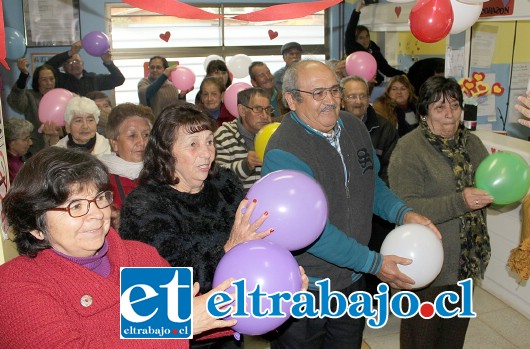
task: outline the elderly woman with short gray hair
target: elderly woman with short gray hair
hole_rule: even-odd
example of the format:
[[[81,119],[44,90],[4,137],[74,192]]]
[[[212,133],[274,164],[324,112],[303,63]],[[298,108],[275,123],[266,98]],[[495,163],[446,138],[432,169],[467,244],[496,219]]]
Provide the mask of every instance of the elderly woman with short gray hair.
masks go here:
[[[76,149],[88,152],[95,156],[112,153],[108,139],[97,133],[97,124],[99,120],[100,110],[94,101],[85,97],[74,96],[68,103],[66,107],[64,117],[66,130],[68,135],[58,141],[55,145],[59,147]]]
[[[6,140],[7,156],[10,182],[12,182],[26,160],[26,155],[28,152],[30,147],[33,143],[31,138],[31,134],[34,128],[31,122],[24,119],[13,118],[6,121],[5,120],[4,129]]]

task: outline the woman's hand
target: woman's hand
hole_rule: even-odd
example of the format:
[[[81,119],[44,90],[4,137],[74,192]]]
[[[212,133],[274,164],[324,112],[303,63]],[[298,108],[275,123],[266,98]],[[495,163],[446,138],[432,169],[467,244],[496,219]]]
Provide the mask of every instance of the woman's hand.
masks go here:
[[[177,69],[178,65],[179,64],[175,64],[171,66],[170,66],[164,70],[163,74],[167,76],[168,77],[170,76],[171,72],[172,72]]]
[[[193,336],[212,329],[231,327],[237,323],[237,320],[233,319],[229,320],[217,319],[210,315],[207,310],[207,301],[213,293],[224,291],[230,287],[233,279],[227,279],[210,291],[204,295],[196,296],[198,293],[200,288],[198,283],[194,283],[194,291],[193,306]],[[231,294],[232,299],[235,299],[235,294]]]
[[[466,204],[470,210],[478,210],[483,208],[487,206],[493,202],[493,197],[489,193],[484,190],[471,187],[469,187],[464,189],[462,193],[464,200]]]
[[[437,235],[439,239],[442,239],[442,236],[440,232],[430,219],[420,214],[413,211],[410,211],[405,214],[403,221],[404,224],[420,224],[425,226],[432,230]]]
[[[17,61],[17,66],[18,68],[23,74],[28,75],[29,75],[29,73],[27,65],[27,59],[25,58],[19,58]]]
[[[526,91],[526,96],[520,96],[518,97],[518,101],[522,103],[524,105],[515,105],[515,109],[521,113],[527,118],[530,118],[530,91]],[[518,119],[518,122],[523,125],[530,128],[530,120],[522,119]]]
[[[224,247],[225,252],[227,252],[232,248],[241,243],[253,240],[259,240],[271,234],[274,230],[271,228],[263,232],[258,233],[256,232],[268,216],[268,211],[264,212],[256,221],[252,223],[250,222],[251,216],[258,201],[254,200],[247,207],[248,199],[246,198],[241,201],[236,213],[235,220],[229,239]]]

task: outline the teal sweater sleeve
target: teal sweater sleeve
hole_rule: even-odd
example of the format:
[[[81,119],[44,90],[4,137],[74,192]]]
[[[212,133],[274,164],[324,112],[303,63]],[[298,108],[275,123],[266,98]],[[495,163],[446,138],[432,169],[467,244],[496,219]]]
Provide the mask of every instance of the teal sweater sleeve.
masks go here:
[[[382,263],[382,255],[376,252],[369,250],[368,247],[359,243],[354,239],[349,237],[342,231],[328,221],[321,235],[318,239],[307,251],[313,255],[337,266],[351,269],[355,271],[373,274],[379,273]],[[262,171],[262,176],[275,171],[282,170],[294,170],[302,172],[313,177],[312,169],[304,162],[292,154],[278,149],[273,149],[266,152]]]

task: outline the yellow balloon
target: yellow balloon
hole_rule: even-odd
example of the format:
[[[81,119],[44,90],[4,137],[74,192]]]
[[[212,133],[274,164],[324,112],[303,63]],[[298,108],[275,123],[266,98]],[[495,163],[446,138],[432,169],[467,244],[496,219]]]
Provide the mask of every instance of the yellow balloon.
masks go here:
[[[255,138],[255,151],[258,157],[263,161],[266,147],[269,140],[272,135],[276,130],[280,124],[279,122],[275,122],[267,125],[262,128],[257,134]]]

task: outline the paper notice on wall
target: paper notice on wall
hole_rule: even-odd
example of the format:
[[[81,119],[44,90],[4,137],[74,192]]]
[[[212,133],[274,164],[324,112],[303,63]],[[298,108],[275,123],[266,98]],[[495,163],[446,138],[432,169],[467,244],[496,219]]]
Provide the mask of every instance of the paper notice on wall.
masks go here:
[[[472,35],[471,46],[471,55],[470,66],[474,68],[482,68],[489,69],[492,63],[495,46],[497,35],[497,27],[491,26],[481,26],[480,30],[474,31]]]
[[[512,69],[512,74],[511,89],[523,89],[528,88],[529,81],[530,77],[530,62],[523,63],[514,63]]]
[[[445,70],[445,75],[448,77],[453,77],[458,80],[459,79],[465,77],[465,70],[466,60],[464,54],[464,48],[456,49],[452,49],[451,47],[447,47],[446,53]]]
[[[480,99],[477,101],[479,102],[477,112],[477,116],[488,116],[488,122],[497,122],[496,115],[497,115],[496,110],[495,99],[495,95],[489,94],[478,98]],[[492,73],[487,73],[489,74],[485,74],[484,82],[491,86],[495,83],[496,79],[496,74]]]
[[[398,32],[386,32],[385,35],[385,57],[390,65],[392,66],[396,66],[399,64],[398,61]]]

